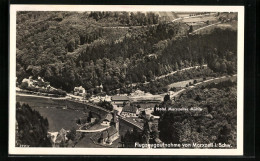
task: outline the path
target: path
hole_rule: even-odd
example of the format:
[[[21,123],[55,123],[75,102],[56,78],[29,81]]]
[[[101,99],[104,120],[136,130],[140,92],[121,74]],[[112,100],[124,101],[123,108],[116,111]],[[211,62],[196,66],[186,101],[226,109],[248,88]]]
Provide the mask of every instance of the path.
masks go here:
[[[184,71],[196,68],[199,68],[201,66],[196,66],[192,67],[184,68],[180,70],[174,71],[170,73],[157,77],[154,79],[156,80],[167,77],[168,76],[169,76],[181,71]],[[203,67],[207,67],[207,65],[203,65]]]
[[[109,128],[111,126],[109,126],[104,128],[93,130],[76,130],[77,132],[90,133],[100,132],[105,130]]]
[[[192,69],[200,67],[201,66],[192,66],[194,67],[189,67],[181,69],[182,70],[173,71],[167,74],[159,76],[154,78],[154,80],[156,80],[170,76],[178,72],[179,72]],[[133,84],[129,84],[129,86],[135,87],[138,83],[131,83]],[[145,85],[151,83],[149,82],[144,82],[146,83],[142,83]],[[205,65],[201,65],[204,67],[207,67],[206,63]]]
[[[61,97],[57,98],[49,96],[44,96],[40,95],[30,94],[20,93],[16,92],[16,95],[23,96],[37,97],[51,99],[67,99],[67,97]]]
[[[221,79],[222,80],[226,78],[229,78],[229,76],[223,76],[219,77],[210,79],[200,82],[199,82],[192,86],[187,87],[189,88],[183,89],[173,94],[174,95],[170,98],[176,97],[187,90],[188,89],[192,89],[199,86],[200,85],[207,83],[213,82],[213,81]],[[236,75],[232,75],[231,77],[235,77],[238,75],[234,74]]]
[[[192,34],[204,29],[205,29],[212,26],[222,23],[223,22],[218,22],[216,23],[202,27],[198,29],[193,31],[194,32],[192,32],[188,34]]]

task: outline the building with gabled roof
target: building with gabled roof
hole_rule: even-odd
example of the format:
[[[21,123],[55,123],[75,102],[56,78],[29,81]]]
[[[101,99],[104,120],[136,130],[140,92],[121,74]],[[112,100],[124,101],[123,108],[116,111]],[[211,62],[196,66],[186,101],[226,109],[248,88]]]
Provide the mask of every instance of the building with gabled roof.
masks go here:
[[[110,127],[103,131],[102,131],[98,140],[99,143],[103,144],[107,144],[111,145],[113,142],[115,140],[119,138],[119,121],[117,117],[117,112],[119,111],[115,111],[114,111],[112,116],[112,114],[108,114],[104,120],[110,120]]]
[[[55,147],[59,147],[61,143],[65,143],[65,142],[67,139],[66,134],[67,136],[67,131],[66,130],[62,128],[59,132],[55,140],[55,144],[54,142]]]
[[[106,126],[110,126],[110,124],[113,118],[113,115],[109,113],[108,113],[102,122],[101,125]]]
[[[121,115],[121,116],[130,117],[137,117],[139,113],[139,111],[137,107],[133,105],[132,105],[129,103],[125,105],[122,110]]]
[[[100,136],[99,141],[101,144],[107,144],[111,145],[113,142],[115,140],[119,138],[119,133],[118,129],[114,126],[112,126],[102,132]]]
[[[125,96],[119,96],[115,95],[117,96],[112,96],[111,99],[111,103],[117,105],[123,105],[125,103],[131,102],[130,101],[129,97]]]

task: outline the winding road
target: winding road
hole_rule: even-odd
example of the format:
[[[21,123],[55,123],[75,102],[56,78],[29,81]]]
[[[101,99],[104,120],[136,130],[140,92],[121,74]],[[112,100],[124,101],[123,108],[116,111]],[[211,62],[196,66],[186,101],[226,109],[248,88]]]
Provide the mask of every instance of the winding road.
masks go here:
[[[175,96],[176,97],[182,93],[189,89],[192,89],[197,87],[201,85],[205,85],[204,84],[213,82],[217,80],[222,81],[223,81],[227,78],[229,78],[236,77],[237,75],[236,73],[235,75],[229,76],[223,76],[210,79],[200,82],[199,82],[192,86],[190,86],[187,88],[185,88],[177,92],[172,95],[171,94],[171,98],[172,100]]]
[[[192,66],[194,67],[190,67],[184,68],[180,70],[170,72],[170,73],[155,77],[154,80],[156,80],[164,78],[172,75],[177,73],[178,72],[184,71],[197,68],[201,66],[198,66]],[[133,84],[129,84],[129,86],[135,87],[138,83],[131,83]],[[145,85],[151,83],[149,82],[144,82],[146,83],[142,83]],[[203,66],[202,64],[203,67],[207,67],[207,66],[205,63]]]
[[[193,34],[199,31],[203,30],[212,26],[214,26],[222,23],[223,22],[218,22],[216,23],[202,27],[198,29],[193,31],[194,32],[192,32],[188,34]]]

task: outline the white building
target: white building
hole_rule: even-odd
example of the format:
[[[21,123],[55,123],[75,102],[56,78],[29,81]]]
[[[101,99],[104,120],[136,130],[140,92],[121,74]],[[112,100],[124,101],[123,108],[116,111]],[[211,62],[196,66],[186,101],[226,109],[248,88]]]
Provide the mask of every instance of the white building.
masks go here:
[[[33,87],[34,86],[34,82],[35,82],[32,78],[32,76],[30,76],[29,79],[25,78],[22,80],[22,83],[27,83],[28,85],[28,87]]]
[[[81,85],[80,87],[75,87],[74,90],[74,95],[78,95],[82,96],[86,93],[85,88],[84,89]]]

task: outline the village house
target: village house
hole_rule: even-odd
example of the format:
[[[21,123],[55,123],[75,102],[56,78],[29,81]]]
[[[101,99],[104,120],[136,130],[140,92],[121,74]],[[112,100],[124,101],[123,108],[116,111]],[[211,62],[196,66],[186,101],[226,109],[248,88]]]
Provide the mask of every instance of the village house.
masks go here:
[[[44,82],[43,77],[42,79],[39,75],[38,77],[38,81]]]
[[[129,103],[125,105],[122,110],[121,115],[121,116],[126,117],[137,117],[139,113],[139,111],[137,107],[132,105]]]
[[[152,117],[155,119],[159,120],[160,116],[156,116],[152,114],[154,111],[154,109],[152,108],[147,108],[145,109],[141,108],[139,109],[140,113],[139,116],[143,117],[144,118],[150,119]]]
[[[81,85],[80,87],[75,87],[74,90],[74,95],[79,96],[77,95],[82,96],[86,93],[85,87],[84,89]]]
[[[112,104],[120,106],[121,104],[121,106],[125,103],[131,102],[130,101],[130,99],[126,96],[112,96],[111,98],[111,102]]]
[[[107,114],[105,118],[101,123],[101,125],[106,126],[110,126],[110,124],[113,118],[112,114],[108,113],[110,114]]]
[[[101,82],[101,85],[99,87],[102,93],[103,89],[103,86]]]
[[[50,89],[51,87],[49,82],[46,82],[42,79],[44,78],[38,77],[38,78],[37,80],[33,80],[31,75],[29,78],[29,79],[24,78],[22,81],[22,83],[27,83],[28,85],[28,87],[40,88],[45,89]]]
[[[35,82],[32,78],[32,76],[30,76],[29,79],[25,78],[22,80],[22,83],[27,83],[28,85],[28,87],[33,87]]]
[[[106,144],[111,145],[113,142],[114,141],[119,138],[120,134],[119,136],[119,121],[116,115],[117,115],[117,111],[114,111],[110,124],[112,126],[102,132],[101,133],[100,138],[99,136],[98,142],[102,144]],[[110,120],[110,116],[109,114],[109,118]]]
[[[102,94],[103,90],[103,87],[102,82],[100,86],[96,86],[96,89],[99,89]]]
[[[57,139],[53,139],[54,143],[55,148],[56,147],[60,147],[61,144],[66,142],[66,140],[68,140],[66,136],[67,135],[67,131],[66,130],[62,128],[59,132],[56,138]]]
[[[96,121],[96,117],[95,119],[94,117],[90,119],[90,123],[94,123]]]
[[[113,142],[114,141],[119,138],[119,132],[116,128],[115,126],[112,126],[102,132],[99,139],[99,143],[103,144],[107,144],[111,145]]]

